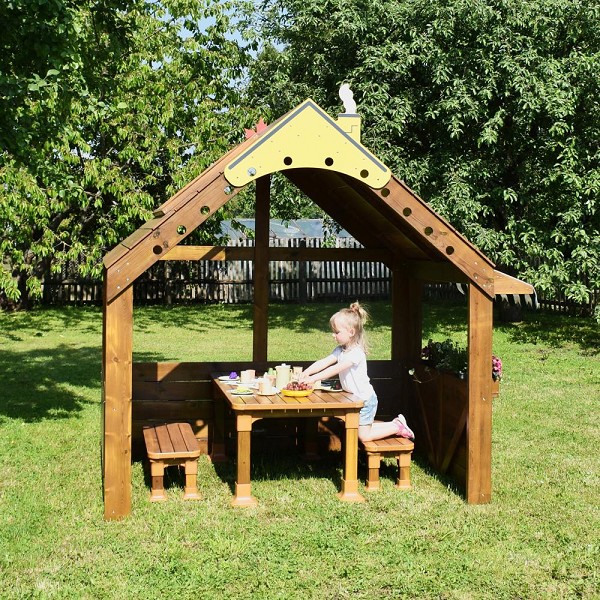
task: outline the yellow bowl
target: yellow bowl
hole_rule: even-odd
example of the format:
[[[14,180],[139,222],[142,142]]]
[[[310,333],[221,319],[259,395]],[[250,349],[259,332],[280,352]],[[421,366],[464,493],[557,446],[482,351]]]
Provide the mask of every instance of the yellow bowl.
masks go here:
[[[281,391],[284,396],[293,397],[305,397],[311,394],[313,390],[312,389],[304,390],[292,390],[282,389]]]

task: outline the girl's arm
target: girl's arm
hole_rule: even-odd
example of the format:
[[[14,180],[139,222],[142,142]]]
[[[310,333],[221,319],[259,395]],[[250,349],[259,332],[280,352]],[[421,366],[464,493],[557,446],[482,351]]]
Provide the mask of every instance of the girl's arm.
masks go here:
[[[351,368],[353,364],[351,360],[340,362],[334,362],[333,364],[325,359],[320,360],[322,361],[318,361],[312,365],[305,371],[301,375],[300,380],[309,383],[313,383],[318,380],[331,378],[337,375],[342,371]],[[319,370],[315,370],[312,368],[318,366],[322,366]],[[324,363],[320,365],[319,363]]]
[[[329,366],[335,363],[336,359],[334,355],[330,355],[326,357],[315,362],[305,369],[301,374],[299,378],[300,381],[305,381],[307,377],[313,374],[318,373]]]

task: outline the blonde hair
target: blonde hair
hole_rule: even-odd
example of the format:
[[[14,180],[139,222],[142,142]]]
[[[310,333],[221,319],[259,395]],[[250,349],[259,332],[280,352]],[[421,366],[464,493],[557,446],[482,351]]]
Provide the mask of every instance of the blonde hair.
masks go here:
[[[354,329],[354,335],[350,343],[360,346],[366,354],[368,350],[364,327],[370,316],[366,309],[357,301],[351,304],[349,308],[344,308],[335,313],[330,319],[330,327],[335,330],[335,321],[339,319],[343,320],[347,327]]]

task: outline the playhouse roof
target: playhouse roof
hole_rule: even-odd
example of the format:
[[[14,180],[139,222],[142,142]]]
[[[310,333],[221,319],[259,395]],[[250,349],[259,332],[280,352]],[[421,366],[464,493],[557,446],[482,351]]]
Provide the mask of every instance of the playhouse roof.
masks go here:
[[[376,157],[360,143],[360,116],[344,112],[336,121],[309,99],[269,126],[260,123],[256,131],[247,132],[247,139],[226,154],[168,200],[155,212],[155,216],[105,256],[107,300],[117,295],[155,262],[168,256],[175,246],[250,182],[279,170],[346,230],[367,248],[381,251],[381,255],[411,271],[417,277],[425,280],[452,281],[474,284],[490,297],[500,293],[533,293],[530,285],[496,271],[491,261],[403,183]]]

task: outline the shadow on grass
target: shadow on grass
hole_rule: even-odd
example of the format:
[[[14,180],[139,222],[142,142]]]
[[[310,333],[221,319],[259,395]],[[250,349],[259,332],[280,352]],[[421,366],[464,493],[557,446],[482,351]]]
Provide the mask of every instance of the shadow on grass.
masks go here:
[[[193,305],[153,306],[134,307],[134,329],[142,332],[151,329],[155,329],[157,324],[167,327],[183,328],[200,332],[211,330],[248,328],[252,328],[253,310],[252,305],[243,304],[233,305],[210,304],[210,305],[197,304]]]
[[[98,346],[74,347],[67,344],[62,344],[49,349],[37,349],[24,352],[12,352],[0,349],[0,389],[2,393],[0,405],[0,420],[6,418],[21,419],[27,422],[35,422],[47,419],[67,419],[80,412],[87,406],[101,403],[101,350]],[[139,353],[136,358],[141,361],[150,360],[150,355],[146,353]],[[156,361],[162,358],[153,354],[151,358]]]
[[[97,307],[75,307],[49,308],[36,308],[31,310],[12,313],[0,313],[0,341],[19,342],[26,336],[42,337],[65,329],[76,328],[83,333],[92,335],[96,334],[101,335],[102,331],[102,309]]]
[[[251,482],[282,480],[324,479],[332,481],[337,488],[341,490],[342,480],[343,453],[333,451],[322,454],[318,460],[307,460],[300,452],[283,454],[263,448],[252,449],[251,468]],[[235,457],[230,456],[226,462],[213,463],[216,475],[228,486],[233,497],[235,493],[236,465]],[[165,468],[164,483],[165,490],[174,489],[183,489],[185,485],[185,474],[183,468],[175,466]],[[151,475],[148,462],[145,458],[139,458],[143,465],[144,481],[147,488],[151,491]]]
[[[269,327],[288,329],[292,332],[303,333],[314,331],[319,332],[328,332],[330,328],[329,323],[331,316],[341,309],[349,306],[349,302],[296,304],[273,304],[269,306]],[[383,326],[389,326],[391,315],[391,306],[389,302],[376,301],[364,304],[370,315],[369,329],[376,329]]]
[[[283,480],[322,479],[331,480],[340,490],[342,482],[343,453],[339,451],[329,451],[321,453],[318,459],[307,459],[300,451],[284,452],[267,448],[262,444],[255,444],[259,447],[252,449],[251,464],[251,480],[255,482],[260,481]],[[229,456],[228,461],[214,464],[215,471],[221,480],[229,486],[231,493],[235,494],[236,461],[234,456]]]
[[[341,451],[322,452],[318,460],[307,460],[300,452],[283,454],[262,448],[252,451],[251,482],[290,480],[300,484],[304,480],[312,479],[329,480],[339,492],[342,488],[342,482],[344,457]],[[466,501],[466,492],[464,486],[458,483],[451,475],[441,474],[430,465],[425,456],[418,454],[412,456],[412,467],[417,466],[426,477],[430,477],[456,496]],[[213,464],[217,476],[229,487],[231,495],[235,494],[236,463],[234,457],[230,456],[228,461]],[[164,484],[165,490],[183,491],[185,484],[185,474],[183,469],[178,467],[168,467],[165,471]],[[395,461],[387,459],[381,461],[380,472],[380,480],[396,484],[398,477],[398,467]],[[359,482],[365,484],[368,470],[366,460],[363,454],[359,452],[358,473]],[[149,492],[151,488],[151,475],[146,461],[144,461],[144,480]]]
[[[527,310],[523,312],[523,320],[517,323],[497,324],[494,329],[504,332],[511,342],[518,344],[544,345],[548,347],[559,348],[568,345],[579,346],[582,352],[591,355],[596,355],[600,353],[600,327],[593,319],[568,316],[548,312]]]
[[[572,345],[578,346],[586,354],[595,355],[600,352],[600,326],[592,319],[563,315],[546,311],[523,308],[521,321],[512,323],[503,323],[499,316],[499,307],[494,307],[494,331],[503,332],[511,343],[541,345],[556,348]],[[467,303],[462,301],[428,301],[424,305],[423,341],[433,336],[450,336],[463,331],[466,335],[468,323]]]
[[[0,350],[0,384],[3,400],[0,404],[0,417],[17,418],[30,422],[48,419],[62,419],[67,418],[80,411],[87,405],[96,403],[83,393],[83,389],[95,389],[99,400],[100,388],[100,364],[101,356],[97,347],[73,348],[67,345],[59,345],[49,350],[38,349],[19,353]]]

